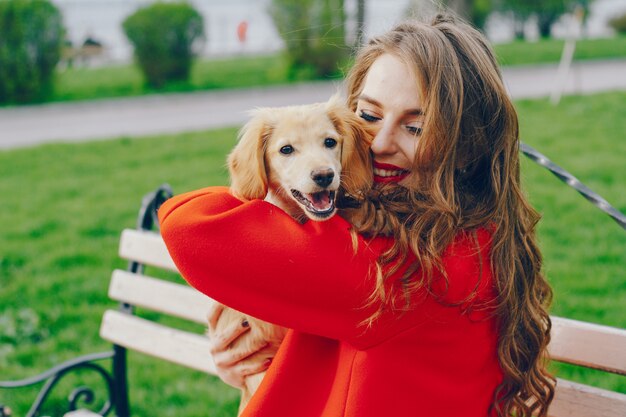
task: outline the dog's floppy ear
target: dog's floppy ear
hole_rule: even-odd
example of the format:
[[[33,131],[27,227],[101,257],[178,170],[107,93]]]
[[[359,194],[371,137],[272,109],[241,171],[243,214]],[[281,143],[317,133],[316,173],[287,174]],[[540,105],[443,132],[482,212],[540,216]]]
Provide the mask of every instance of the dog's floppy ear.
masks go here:
[[[371,187],[372,183],[372,170],[370,150],[373,134],[359,117],[347,107],[335,96],[328,101],[327,108],[327,113],[338,132],[342,137],[342,148],[341,161],[342,167],[341,186],[347,194],[357,196]]]
[[[231,181],[231,190],[236,197],[247,199],[261,199],[266,196],[268,189],[268,180],[265,162],[265,144],[272,131],[269,109],[259,109],[254,111],[252,119],[244,125],[239,134],[238,143],[228,157],[228,164]]]

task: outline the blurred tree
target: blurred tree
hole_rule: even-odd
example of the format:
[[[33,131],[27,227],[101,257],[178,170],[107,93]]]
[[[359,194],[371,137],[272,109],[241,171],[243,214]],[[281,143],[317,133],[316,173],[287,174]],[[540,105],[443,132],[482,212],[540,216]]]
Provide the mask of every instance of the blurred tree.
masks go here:
[[[419,17],[423,17],[424,14],[428,14],[435,10],[446,9],[451,11],[456,15],[471,23],[478,28],[483,29],[488,16],[492,10],[492,0],[443,0],[440,7],[431,0],[410,0],[407,12],[411,15]]]
[[[366,4],[365,0],[358,0],[357,3],[356,26],[355,46],[358,47],[363,44],[364,28],[365,22]]]
[[[330,77],[338,75],[340,62],[348,56],[349,52],[345,39],[345,21],[344,0],[272,0],[270,7],[270,13],[277,28],[286,45],[286,53],[289,60],[290,70],[290,75],[293,79],[301,71],[312,71],[314,76],[321,77]]]
[[[586,37],[587,33],[587,22],[590,12],[590,5],[595,0],[576,0],[574,3],[574,8],[578,7],[580,11],[582,20],[581,23],[582,23],[583,37]]]
[[[444,0],[443,3],[447,8],[453,11],[460,16],[468,20],[472,19],[471,18],[473,4],[475,0]]]
[[[622,15],[614,17],[609,21],[609,25],[616,31],[621,34],[626,34],[626,14],[622,14]]]
[[[52,94],[55,68],[60,59],[64,36],[65,32],[60,11],[49,0],[0,0],[0,103],[43,101]]]
[[[489,15],[492,11],[493,6],[492,4],[492,0],[473,0],[472,6],[470,10],[470,20],[474,25],[482,30],[484,30],[487,19]]]
[[[191,5],[185,2],[157,2],[141,8],[124,20],[123,25],[124,32],[134,47],[134,55],[144,75],[148,85],[159,88],[169,81],[185,81],[189,79],[194,54],[193,49],[193,44],[204,36],[204,25],[202,17]]]
[[[501,10],[513,12],[514,17],[517,37],[523,37],[523,26],[530,16],[536,16],[539,33],[542,38],[550,38],[552,25],[568,10],[578,3],[586,3],[588,8],[589,0],[498,0]]]

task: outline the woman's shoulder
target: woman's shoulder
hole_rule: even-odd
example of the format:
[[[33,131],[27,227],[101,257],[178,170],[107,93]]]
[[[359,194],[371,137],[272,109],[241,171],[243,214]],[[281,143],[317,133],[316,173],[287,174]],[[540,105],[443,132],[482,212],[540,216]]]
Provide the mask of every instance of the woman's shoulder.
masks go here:
[[[494,233],[494,229],[486,225],[471,229],[463,229],[458,231],[452,242],[446,249],[443,254],[443,258],[466,258],[488,253],[491,247]]]
[[[440,277],[444,284],[440,285],[445,291],[445,298],[454,302],[462,301],[467,302],[478,299],[492,299],[495,295],[495,285],[491,265],[491,249],[493,237],[493,229],[488,227],[481,227],[476,229],[460,231],[442,255],[442,262],[445,273]]]

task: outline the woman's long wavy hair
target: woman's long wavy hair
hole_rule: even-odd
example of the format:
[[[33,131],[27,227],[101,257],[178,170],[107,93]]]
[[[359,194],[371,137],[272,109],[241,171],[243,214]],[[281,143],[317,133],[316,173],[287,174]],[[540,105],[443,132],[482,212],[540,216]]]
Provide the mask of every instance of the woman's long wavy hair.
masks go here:
[[[499,416],[529,417],[534,414],[545,417],[554,393],[554,379],[546,370],[547,348],[550,338],[551,322],[547,311],[553,292],[541,272],[542,258],[535,239],[535,228],[540,216],[530,205],[520,189],[519,139],[517,114],[507,93],[493,52],[482,34],[470,26],[449,17],[438,15],[431,23],[407,22],[372,40],[361,50],[347,79],[348,104],[354,111],[370,66],[381,54],[393,54],[414,69],[425,119],[417,144],[410,186],[377,189],[369,202],[371,216],[364,217],[359,231],[392,232],[396,243],[378,259],[378,283],[375,295],[382,306],[392,302],[393,296],[385,291],[385,281],[412,252],[417,259],[404,276],[403,287],[408,293],[422,287],[429,291],[434,270],[440,270],[442,253],[459,232],[485,227],[493,231],[491,266],[498,294],[493,307],[499,329],[498,355],[504,378],[494,394],[493,406]],[[423,280],[411,279],[417,269],[423,271]]]

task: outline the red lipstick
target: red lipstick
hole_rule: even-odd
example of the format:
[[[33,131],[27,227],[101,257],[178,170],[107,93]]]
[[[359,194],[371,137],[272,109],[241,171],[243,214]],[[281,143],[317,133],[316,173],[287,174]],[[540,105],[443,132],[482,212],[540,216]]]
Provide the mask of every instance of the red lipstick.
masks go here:
[[[410,171],[400,167],[390,164],[373,161],[374,177],[374,183],[397,183],[401,181],[409,175]]]

